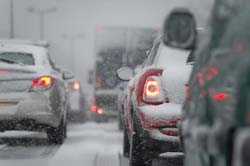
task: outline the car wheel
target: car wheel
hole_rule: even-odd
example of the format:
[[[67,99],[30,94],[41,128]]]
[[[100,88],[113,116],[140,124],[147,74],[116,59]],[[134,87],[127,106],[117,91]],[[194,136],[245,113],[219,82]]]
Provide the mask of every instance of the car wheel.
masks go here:
[[[130,147],[129,140],[126,129],[124,129],[123,132],[124,132],[123,137],[123,156],[128,158],[129,157]]]
[[[130,166],[150,166],[152,165],[152,161],[148,156],[147,151],[143,145],[144,145],[136,136],[136,134],[133,135],[135,136],[132,136],[130,148],[130,152],[129,157]]]
[[[63,144],[64,140],[66,137],[66,132],[67,128],[65,124],[62,122],[64,121],[62,121],[58,128],[56,128],[52,127],[47,130],[47,134],[49,143],[53,144],[57,144],[59,145]]]
[[[129,162],[130,166],[151,166],[152,164],[152,160],[149,156],[149,152],[146,148],[145,143],[141,137],[140,136],[139,132],[136,131],[136,127],[133,123],[133,128],[135,131],[135,133],[131,136],[130,143],[130,147]],[[133,120],[135,124],[135,117],[133,117]]]

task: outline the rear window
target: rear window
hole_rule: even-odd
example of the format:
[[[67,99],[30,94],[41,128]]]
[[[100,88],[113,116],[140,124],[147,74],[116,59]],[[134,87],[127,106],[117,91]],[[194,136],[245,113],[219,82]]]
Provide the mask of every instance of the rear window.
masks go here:
[[[96,104],[100,107],[101,107],[106,111],[116,111],[117,109],[117,96],[115,95],[101,95],[99,96],[100,95],[96,96]]]
[[[169,47],[165,46],[161,46],[158,51],[157,56],[154,63],[158,66],[156,67],[163,67],[161,68],[169,67],[184,66],[186,64],[188,57],[190,53],[190,51],[186,51]]]
[[[34,58],[32,54],[31,53],[17,52],[0,52],[0,62],[4,62],[6,63],[13,64],[30,65],[35,65]]]

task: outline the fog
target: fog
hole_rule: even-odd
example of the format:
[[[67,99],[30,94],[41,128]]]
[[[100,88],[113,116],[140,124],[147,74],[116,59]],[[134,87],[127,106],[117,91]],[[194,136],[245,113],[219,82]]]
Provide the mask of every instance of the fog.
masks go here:
[[[167,13],[175,6],[187,6],[197,14],[200,26],[203,26],[209,12],[209,7],[212,3],[212,0],[208,0],[201,3],[200,0],[117,0],[35,0],[13,0],[14,4],[14,33],[16,38],[39,39],[40,24],[38,14],[29,12],[28,8],[32,7],[36,10],[46,10],[54,7],[55,11],[45,14],[44,29],[44,38],[51,43],[51,53],[57,64],[62,67],[71,70],[73,70],[77,77],[82,80],[85,86],[87,86],[86,81],[88,69],[91,69],[94,63],[95,51],[94,41],[95,39],[95,33],[98,28],[107,26],[144,27],[149,27],[157,29],[160,29],[163,21]],[[0,38],[8,38],[10,30],[10,0],[0,0]]]

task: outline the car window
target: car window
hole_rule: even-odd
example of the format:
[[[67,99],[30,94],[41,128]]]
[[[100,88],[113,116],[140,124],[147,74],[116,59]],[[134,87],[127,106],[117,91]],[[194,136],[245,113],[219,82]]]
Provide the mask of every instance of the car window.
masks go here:
[[[190,51],[187,51],[173,48],[162,45],[160,46],[155,59],[154,60],[154,64],[159,67],[169,67],[174,66],[172,67],[179,65],[185,65],[187,61],[188,57],[190,53]]]
[[[19,52],[0,52],[0,61],[2,62],[11,63],[9,64],[14,64],[31,65],[35,65],[35,61],[33,55],[31,53]]]

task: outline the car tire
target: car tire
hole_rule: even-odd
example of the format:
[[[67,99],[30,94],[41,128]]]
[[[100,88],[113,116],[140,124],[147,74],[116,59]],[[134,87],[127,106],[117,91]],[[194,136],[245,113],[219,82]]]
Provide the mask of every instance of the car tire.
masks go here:
[[[130,148],[129,161],[129,165],[132,166],[151,166],[152,164],[152,160],[149,156],[149,152],[146,148],[145,143],[143,140],[143,138],[141,138],[139,132],[137,132],[135,122],[136,124],[136,120],[134,116],[133,117],[133,128],[135,132],[131,137],[130,142]]]
[[[47,130],[48,142],[51,144],[55,144],[59,145],[63,144],[65,137],[66,139],[67,133],[66,135],[67,131],[67,127],[66,124],[63,123],[63,120],[60,125],[58,125],[60,126],[56,128],[52,127]]]
[[[123,131],[123,156],[127,158],[129,157],[130,149],[129,139],[128,136],[127,131],[125,128]]]

